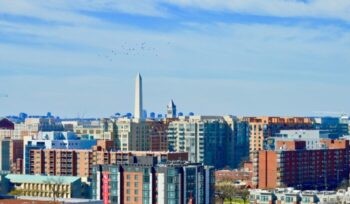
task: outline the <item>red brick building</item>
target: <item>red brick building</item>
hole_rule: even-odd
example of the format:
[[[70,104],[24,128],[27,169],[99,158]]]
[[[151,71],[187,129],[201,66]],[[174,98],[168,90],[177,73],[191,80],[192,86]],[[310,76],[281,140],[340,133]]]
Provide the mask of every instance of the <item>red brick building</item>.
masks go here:
[[[228,182],[232,184],[240,183],[241,184],[250,187],[251,185],[252,176],[252,172],[251,171],[247,171],[244,169],[237,169],[233,170],[223,170],[215,171],[215,182],[218,183],[224,182],[224,183]]]
[[[11,172],[15,174],[21,174],[23,170],[23,140],[16,140],[12,139],[10,143],[10,155]]]
[[[30,174],[62,175],[63,176],[76,176],[87,177],[91,175],[92,166],[95,165],[126,163],[138,156],[156,156],[159,161],[174,160],[179,160],[188,161],[188,153],[184,152],[158,152],[136,151],[111,151],[110,148],[113,144],[108,141],[101,141],[95,146],[89,150],[60,149],[52,149],[30,150],[30,161],[31,169]]]
[[[319,149],[307,150],[306,147],[305,141],[280,141],[277,145],[278,150],[263,150],[255,153],[253,161],[253,177],[252,182],[254,187],[265,189],[271,189],[281,187],[293,187],[303,189],[334,189],[344,180],[349,178],[350,154],[349,141],[345,140],[323,140],[321,141],[325,146],[325,148]]]
[[[174,118],[167,118],[161,121],[147,121],[147,123],[149,127],[150,147],[150,151],[168,151],[169,147],[168,146],[168,141],[167,132],[169,123],[178,119]]]

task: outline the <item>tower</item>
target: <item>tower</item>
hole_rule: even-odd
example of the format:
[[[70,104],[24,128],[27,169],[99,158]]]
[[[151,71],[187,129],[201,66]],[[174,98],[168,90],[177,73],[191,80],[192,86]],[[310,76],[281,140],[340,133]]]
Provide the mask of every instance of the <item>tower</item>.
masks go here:
[[[175,118],[176,116],[176,106],[173,101],[172,99],[167,106],[167,118]]]
[[[135,101],[134,114],[134,118],[138,120],[142,120],[143,118],[143,106],[142,99],[143,101],[142,92],[142,78],[139,72],[136,77],[135,86]]]

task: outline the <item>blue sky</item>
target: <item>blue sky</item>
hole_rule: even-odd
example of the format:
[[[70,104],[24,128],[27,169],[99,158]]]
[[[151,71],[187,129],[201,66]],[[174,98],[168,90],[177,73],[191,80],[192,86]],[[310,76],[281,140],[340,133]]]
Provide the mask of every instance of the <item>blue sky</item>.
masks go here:
[[[137,72],[142,72],[144,83],[144,104],[148,112],[164,113],[169,100],[173,98],[180,111],[187,113],[191,111],[200,114],[269,115],[314,115],[316,111],[327,111],[349,113],[350,39],[350,2],[346,0],[312,0],[308,1],[288,0],[96,0],[38,0],[34,1],[18,0],[14,1],[0,0],[0,93],[7,93],[9,98],[0,98],[0,115],[16,114],[22,111],[32,114],[44,114],[49,111],[64,117],[87,116],[109,116],[117,112],[125,113],[133,110],[133,99],[134,79]]]

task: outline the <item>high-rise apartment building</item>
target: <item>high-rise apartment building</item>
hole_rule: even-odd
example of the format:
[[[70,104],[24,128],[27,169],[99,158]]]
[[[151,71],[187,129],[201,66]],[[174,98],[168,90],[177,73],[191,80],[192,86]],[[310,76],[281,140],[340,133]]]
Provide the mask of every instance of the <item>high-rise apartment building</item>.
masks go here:
[[[103,200],[104,203],[113,204],[176,204],[181,203],[210,204],[214,203],[214,183],[215,185],[214,168],[193,163],[179,162],[158,163],[151,157],[144,157],[139,159],[135,163],[112,165],[98,165],[93,167],[92,191],[93,199]]]
[[[281,131],[279,130],[302,129],[312,129],[313,127],[312,121],[310,118],[296,117],[287,118],[277,117],[249,117],[243,119],[249,123],[249,147],[250,157],[252,160],[253,152],[263,150],[264,140],[269,137],[275,135]]]
[[[111,141],[99,140],[96,146],[91,149],[39,149],[31,150],[29,155],[30,166],[31,166],[29,174],[59,175],[66,176],[79,176],[85,179],[91,176],[92,165],[102,165],[106,164],[128,163],[135,160],[139,157],[146,156],[152,156],[160,162],[175,160],[188,161],[188,153],[164,152],[156,152],[138,151],[134,152],[130,151],[116,151],[112,150],[115,142]]]
[[[236,118],[228,116],[224,117],[212,116],[191,116],[189,117],[179,117],[179,120],[176,120],[169,123],[168,132],[168,142],[170,151],[183,152],[188,152],[190,161],[193,162],[200,162],[205,164],[214,166],[217,168],[222,168],[226,166],[230,166],[232,167],[236,166],[248,151],[248,142],[247,127],[243,125],[246,122],[239,122]]]
[[[73,131],[79,136],[77,137],[91,137],[95,139],[99,139],[112,140],[116,137],[117,132],[116,134],[115,122],[109,119],[102,119],[98,120],[82,122],[78,122],[75,124],[71,123]]]
[[[123,151],[148,151],[150,148],[150,142],[149,127],[147,122],[145,121],[136,121],[133,119],[123,118],[121,118],[116,121],[116,132],[117,132],[115,140],[116,144],[116,148]]]
[[[168,151],[168,141],[167,134],[168,124],[166,120],[162,121],[147,121],[150,141],[149,142],[150,147],[150,151]]]
[[[281,187],[294,187],[300,189],[334,189],[343,181],[349,179],[350,155],[349,141],[345,140],[321,140],[325,147],[318,149],[306,149],[306,141],[297,140],[295,141],[277,141],[276,146],[276,150],[264,150],[254,153],[253,166],[253,186],[264,189],[271,189]]]
[[[0,171],[10,171],[11,168],[10,163],[9,152],[10,154],[10,140],[8,139],[4,140],[0,140]]]
[[[35,166],[35,163],[33,163],[29,159],[31,155],[31,150],[39,149],[89,149],[96,144],[96,140],[92,139],[82,139],[78,138],[76,134],[72,132],[39,132],[37,135],[24,137],[23,151],[24,155],[24,162],[23,160],[24,166],[24,173],[30,173]]]
[[[19,173],[20,172],[22,168],[23,152],[23,140],[2,139],[0,139],[0,171],[10,171],[15,173]]]
[[[13,139],[10,142],[10,151],[9,156],[10,160],[11,172],[15,174],[21,174],[23,171],[23,140],[19,140]]]
[[[248,123],[240,118],[233,117],[229,116],[224,116],[225,121],[229,127],[228,130],[228,135],[226,145],[227,156],[226,157],[226,165],[232,168],[234,168],[241,167],[244,162],[249,160],[249,127]]]

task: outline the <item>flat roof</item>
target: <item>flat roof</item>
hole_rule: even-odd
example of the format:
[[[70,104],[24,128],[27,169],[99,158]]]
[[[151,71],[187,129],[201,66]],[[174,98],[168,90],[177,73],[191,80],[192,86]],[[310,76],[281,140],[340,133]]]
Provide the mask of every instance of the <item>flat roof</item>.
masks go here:
[[[8,179],[13,183],[48,183],[48,182],[64,184],[70,184],[82,178],[75,176],[54,176],[34,175],[27,175],[13,174],[9,174],[5,177]]]

